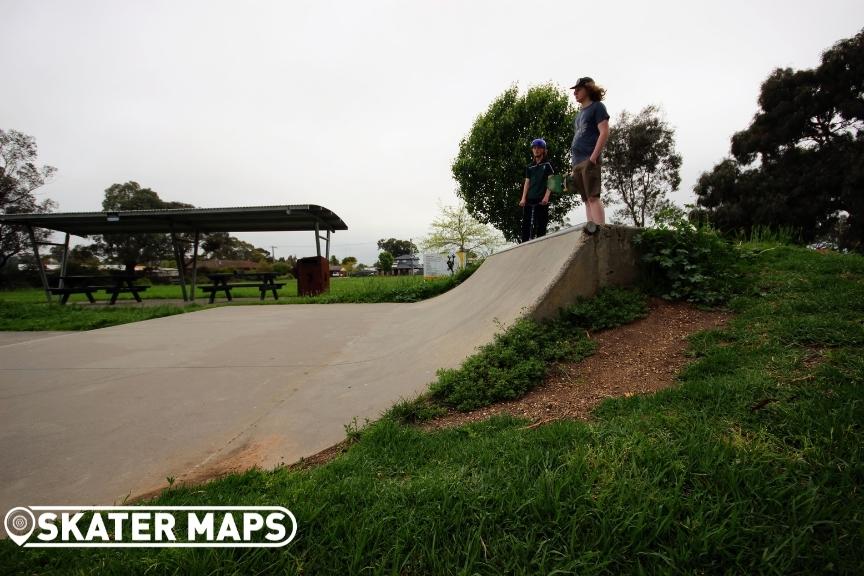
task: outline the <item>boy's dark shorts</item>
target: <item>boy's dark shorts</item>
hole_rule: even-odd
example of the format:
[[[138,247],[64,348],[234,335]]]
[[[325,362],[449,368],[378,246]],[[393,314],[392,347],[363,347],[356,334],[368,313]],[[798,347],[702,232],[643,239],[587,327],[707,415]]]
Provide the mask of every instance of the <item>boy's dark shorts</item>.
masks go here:
[[[567,179],[566,184],[568,192],[578,192],[584,203],[589,198],[599,198],[601,194],[601,167],[599,162],[595,165],[588,158],[572,167],[572,173]]]

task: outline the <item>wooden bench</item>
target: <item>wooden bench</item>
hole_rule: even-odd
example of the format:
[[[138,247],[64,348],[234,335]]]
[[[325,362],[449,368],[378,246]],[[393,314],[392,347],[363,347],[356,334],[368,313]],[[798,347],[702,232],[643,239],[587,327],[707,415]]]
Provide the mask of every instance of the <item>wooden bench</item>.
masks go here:
[[[282,288],[286,284],[282,283],[263,283],[258,286],[260,293],[260,299],[262,302],[265,298],[266,291],[272,291],[273,296],[274,300],[278,300],[277,290]]]
[[[133,284],[139,277],[129,274],[114,274],[110,275],[72,275],[62,276],[57,279],[60,285],[48,289],[50,293],[61,297],[60,304],[66,304],[71,294],[85,294],[90,303],[95,303],[94,293],[103,291],[111,295],[110,304],[114,306],[120,293],[131,293],[137,302],[143,302],[139,293],[147,290],[150,286],[141,286]]]
[[[132,294],[137,302],[142,302],[142,300],[138,293],[148,290],[148,286],[140,286],[134,285],[132,286],[114,286],[105,288],[105,292],[112,294],[110,304],[115,304],[120,293],[132,293]]]
[[[95,303],[95,298],[93,297],[93,293],[103,289],[110,290],[114,287],[104,286],[76,286],[78,287],[49,288],[49,290],[52,294],[61,296],[60,304],[67,304],[70,294],[77,294],[84,293],[90,303]]]
[[[197,286],[204,292],[210,294],[209,303],[214,303],[217,292],[224,292],[228,301],[232,301],[231,289],[235,288],[250,288],[254,287],[259,289],[260,293],[260,300],[264,300],[267,291],[272,291],[275,301],[278,297],[277,290],[284,287],[284,283],[255,282],[257,283],[241,283],[221,284],[203,285]]]

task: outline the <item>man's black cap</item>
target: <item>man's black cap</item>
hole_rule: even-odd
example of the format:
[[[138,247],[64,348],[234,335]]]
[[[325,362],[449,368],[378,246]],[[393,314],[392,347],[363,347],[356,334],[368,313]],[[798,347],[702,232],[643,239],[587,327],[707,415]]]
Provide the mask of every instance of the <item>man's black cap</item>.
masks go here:
[[[594,83],[594,80],[590,77],[582,77],[578,79],[576,84],[570,88],[572,90],[577,88],[582,87],[590,83]]]

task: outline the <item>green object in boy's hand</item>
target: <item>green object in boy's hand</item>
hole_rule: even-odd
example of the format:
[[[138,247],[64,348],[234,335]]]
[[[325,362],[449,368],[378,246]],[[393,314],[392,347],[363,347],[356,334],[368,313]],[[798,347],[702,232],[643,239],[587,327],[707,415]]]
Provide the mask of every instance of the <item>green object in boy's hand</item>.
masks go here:
[[[553,175],[550,175],[547,180],[547,189],[556,194],[560,194],[562,191],[562,176],[557,174]]]

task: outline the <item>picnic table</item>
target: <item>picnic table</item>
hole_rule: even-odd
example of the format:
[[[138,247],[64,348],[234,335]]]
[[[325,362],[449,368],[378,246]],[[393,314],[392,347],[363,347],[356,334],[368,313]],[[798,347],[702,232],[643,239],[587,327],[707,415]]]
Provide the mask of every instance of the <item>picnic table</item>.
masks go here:
[[[277,272],[234,272],[230,273],[212,273],[207,275],[212,284],[198,286],[202,291],[209,294],[209,303],[214,303],[217,292],[224,292],[228,301],[233,301],[231,292],[234,288],[255,287],[259,289],[261,302],[263,301],[267,292],[272,292],[274,300],[278,300],[278,294],[277,290],[283,287],[284,283],[275,282],[277,276]],[[255,280],[252,282],[228,282],[235,279],[244,280]]]
[[[142,302],[139,293],[148,289],[148,287],[136,285],[137,276],[128,274],[113,274],[109,275],[68,275],[59,277],[60,285],[49,289],[52,294],[61,295],[60,304],[66,304],[71,294],[84,293],[90,303],[95,303],[94,292],[104,291],[111,295],[109,304],[114,305],[120,293],[131,293],[137,302]]]

